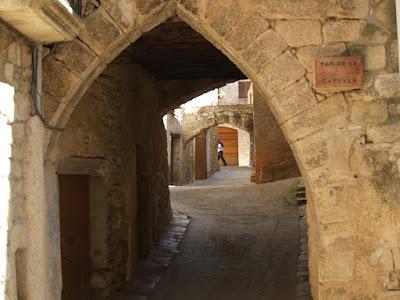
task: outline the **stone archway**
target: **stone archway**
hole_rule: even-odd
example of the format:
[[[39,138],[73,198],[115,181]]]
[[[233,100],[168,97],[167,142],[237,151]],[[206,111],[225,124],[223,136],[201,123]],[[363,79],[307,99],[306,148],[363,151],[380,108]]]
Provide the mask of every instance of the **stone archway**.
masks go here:
[[[253,105],[223,105],[221,106],[208,106],[200,108],[194,113],[185,114],[182,123],[182,134],[185,143],[190,140],[201,132],[211,127],[226,123],[252,134],[253,128]]]
[[[396,164],[399,152],[393,143],[397,142],[400,125],[395,119],[390,120],[384,99],[397,96],[384,87],[392,75],[375,75],[374,71],[391,72],[394,65],[387,66],[384,47],[371,49],[368,45],[373,37],[365,27],[365,20],[379,18],[377,9],[365,1],[351,1],[352,6],[333,1],[328,4],[318,1],[219,1],[193,0],[171,1],[111,0],[102,2],[102,6],[86,18],[86,27],[74,41],[55,46],[44,63],[44,100],[46,117],[52,127],[63,128],[80,99],[92,82],[119,53],[142,34],[176,14],[216,46],[244,72],[260,89],[275,115],[294,153],[301,171],[306,181],[309,200],[310,273],[314,299],[386,298],[398,296],[396,281],[399,272],[400,239],[398,235],[400,210],[398,195],[398,169]],[[367,61],[368,81],[364,91],[325,93],[315,89],[312,82],[314,56],[339,55],[349,49],[351,43],[359,43],[358,53],[364,53],[368,60],[368,51],[378,51],[378,61]],[[46,146],[54,137],[53,132],[47,132]],[[382,46],[387,40],[374,42]]]

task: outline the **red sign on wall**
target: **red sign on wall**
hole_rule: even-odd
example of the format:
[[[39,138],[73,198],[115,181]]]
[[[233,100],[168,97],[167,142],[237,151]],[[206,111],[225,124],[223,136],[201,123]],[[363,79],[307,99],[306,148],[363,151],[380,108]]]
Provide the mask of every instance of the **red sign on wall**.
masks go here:
[[[339,90],[361,89],[364,85],[363,72],[363,58],[358,56],[356,57],[329,57],[317,58],[315,62],[315,78],[316,88],[320,89]]]

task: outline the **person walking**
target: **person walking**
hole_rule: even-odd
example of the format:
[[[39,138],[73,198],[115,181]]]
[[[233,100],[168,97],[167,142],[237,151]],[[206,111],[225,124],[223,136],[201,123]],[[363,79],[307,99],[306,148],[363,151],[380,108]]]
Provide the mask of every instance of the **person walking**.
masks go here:
[[[223,161],[221,162],[223,162],[226,167],[227,165],[227,164],[224,158],[223,152],[224,150],[224,146],[222,142],[223,141],[218,140],[218,144],[217,148],[218,154],[218,161],[221,160]]]

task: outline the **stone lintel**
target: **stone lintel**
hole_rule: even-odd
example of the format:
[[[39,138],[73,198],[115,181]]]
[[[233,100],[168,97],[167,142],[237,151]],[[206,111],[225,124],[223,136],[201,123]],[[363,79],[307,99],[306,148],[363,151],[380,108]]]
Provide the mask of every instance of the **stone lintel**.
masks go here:
[[[71,40],[75,38],[78,34],[83,25],[82,21],[74,12],[66,0],[0,0],[0,18],[30,39],[36,43],[47,44]]]

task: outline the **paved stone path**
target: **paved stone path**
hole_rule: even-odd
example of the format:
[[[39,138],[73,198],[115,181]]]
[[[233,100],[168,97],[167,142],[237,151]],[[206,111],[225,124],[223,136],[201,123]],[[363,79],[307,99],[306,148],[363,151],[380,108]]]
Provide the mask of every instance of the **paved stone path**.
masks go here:
[[[299,247],[299,229],[297,203],[294,196],[298,179],[291,179],[262,185],[248,184],[249,169],[225,168],[211,179],[200,182],[193,186],[177,187],[171,188],[171,201],[174,209],[191,217],[191,222],[179,247],[182,251],[175,256],[150,299],[155,300],[237,300],[254,300],[258,299],[277,300],[296,300],[296,266]]]

